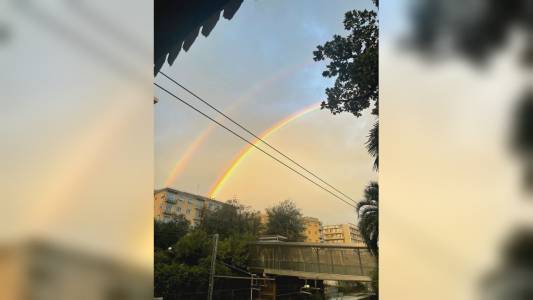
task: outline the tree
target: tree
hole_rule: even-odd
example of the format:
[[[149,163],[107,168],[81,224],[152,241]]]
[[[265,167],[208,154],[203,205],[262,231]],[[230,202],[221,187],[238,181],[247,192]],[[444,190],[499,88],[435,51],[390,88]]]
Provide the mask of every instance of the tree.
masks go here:
[[[379,165],[379,122],[376,122],[373,127],[370,131],[367,142],[366,143],[367,149],[371,156],[374,157],[374,169],[378,171]]]
[[[261,227],[260,217],[259,212],[254,211],[235,200],[231,200],[215,211],[205,210],[200,226],[201,229],[210,234],[218,233],[222,239],[234,235],[238,235],[242,236],[249,235],[257,237],[259,234]]]
[[[212,239],[205,232],[198,230],[193,230],[184,236],[169,249],[161,249],[156,251],[154,266],[155,291],[154,292],[156,296],[161,296],[165,299],[179,299],[180,297],[188,299],[205,299],[205,292],[207,288],[207,281],[209,272],[212,243]]]
[[[266,227],[266,234],[281,235],[287,237],[288,241],[302,241],[306,238],[303,234],[305,228],[301,212],[291,200],[285,200],[277,205],[266,209],[268,220]]]
[[[525,42],[533,33],[533,28],[531,24],[531,15],[524,12],[531,12],[531,2],[527,0],[511,0],[507,1],[493,0],[461,2],[457,3],[445,0],[433,0],[429,1],[419,1],[412,7],[413,11],[410,15],[410,20],[412,30],[410,36],[415,48],[425,54],[431,55],[454,52],[461,55],[469,61],[480,64],[485,64],[495,54],[512,41],[511,37],[516,32],[523,32]],[[524,42],[521,56],[527,67],[533,67],[533,48],[530,43]]]
[[[205,299],[208,282],[212,250],[213,234],[218,233],[220,237],[218,246],[217,257],[216,273],[220,275],[242,275],[238,270],[247,270],[249,257],[249,243],[257,239],[260,228],[259,213],[234,201],[231,201],[216,211],[205,210],[199,225],[185,234],[176,234],[176,230],[171,230],[174,242],[169,249],[167,246],[170,240],[165,240],[164,246],[156,247],[154,266],[155,280],[154,287],[156,296],[161,296],[165,299]],[[162,239],[157,236],[165,237],[168,235],[161,235],[161,228],[170,225],[163,223],[156,223],[156,239],[160,244]]]
[[[333,114],[348,112],[358,117],[362,116],[362,112],[372,106],[371,114],[379,116],[378,100],[379,95],[378,32],[378,24],[377,13],[372,10],[352,10],[345,13],[344,28],[351,33],[345,37],[334,35],[332,40],[318,46],[317,50],[313,52],[315,61],[321,61],[329,59],[330,61],[322,75],[327,78],[336,77],[334,86],[326,89],[327,99],[321,103],[321,107],[329,109]],[[369,152],[375,158],[374,167],[378,169],[378,122],[376,122],[369,136],[367,144]],[[378,1],[373,1],[377,8]]]
[[[249,244],[252,242],[257,240],[257,237],[250,235],[233,235],[224,239],[219,243],[217,259],[227,265],[233,266],[243,270],[247,270],[250,255],[250,251]]]
[[[379,187],[377,182],[370,182],[364,190],[364,198],[357,204],[356,209],[359,217],[358,226],[361,234],[369,250],[373,255],[378,256],[379,223],[378,216]]]
[[[171,222],[163,222],[155,220],[154,223],[154,245],[155,249],[166,249],[171,246],[175,243],[182,237],[186,234],[189,229],[190,225],[189,221],[182,215],[180,215]]]
[[[361,11],[353,10],[345,13],[344,28],[351,32],[346,38],[335,34],[332,40],[318,46],[317,50],[313,52],[315,61],[321,61],[327,58],[331,60],[322,74],[326,78],[336,77],[334,87],[326,89],[327,101],[322,102],[322,107],[330,109],[333,114],[347,111],[359,117],[362,111],[374,104],[372,113],[378,116],[378,96],[379,92],[378,77],[378,29],[377,12],[366,10]]]

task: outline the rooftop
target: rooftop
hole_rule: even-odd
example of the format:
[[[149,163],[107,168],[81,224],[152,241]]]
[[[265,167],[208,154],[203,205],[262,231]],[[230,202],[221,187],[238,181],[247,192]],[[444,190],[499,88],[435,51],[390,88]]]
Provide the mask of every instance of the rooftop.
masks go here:
[[[226,204],[223,202],[218,200],[203,196],[195,194],[190,193],[188,192],[182,191],[167,187],[167,188],[158,189],[154,191],[154,195],[155,194],[162,192],[169,192],[178,195],[178,194],[194,198],[203,200],[204,201],[211,201],[218,202],[222,204]]]

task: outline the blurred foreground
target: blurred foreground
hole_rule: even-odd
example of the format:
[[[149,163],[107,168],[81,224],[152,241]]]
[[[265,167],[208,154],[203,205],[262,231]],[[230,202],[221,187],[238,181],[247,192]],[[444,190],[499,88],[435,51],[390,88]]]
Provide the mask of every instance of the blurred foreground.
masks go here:
[[[41,300],[52,299],[73,299],[116,300],[120,299],[143,300],[152,298],[152,276],[151,272],[118,262],[51,243],[33,240],[15,245],[0,247],[0,280],[2,284],[0,288],[0,299],[37,299]]]
[[[531,299],[531,235],[533,231],[531,175],[533,118],[529,93],[533,84],[531,57],[533,47],[532,2],[525,0],[500,1],[484,0],[459,1],[422,0],[418,1],[390,1],[381,3],[380,54],[381,151],[380,184],[382,199],[380,221],[380,295],[385,299]]]
[[[153,249],[152,223],[153,153],[153,103],[152,72],[153,1],[22,0],[0,0],[0,91],[0,136],[2,140],[0,148],[0,247],[0,299],[147,299],[151,298]]]

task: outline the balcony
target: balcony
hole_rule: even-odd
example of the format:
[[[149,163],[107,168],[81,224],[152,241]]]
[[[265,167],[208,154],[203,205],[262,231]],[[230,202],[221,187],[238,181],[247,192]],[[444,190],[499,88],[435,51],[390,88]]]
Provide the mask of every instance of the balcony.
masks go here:
[[[172,204],[176,204],[177,202],[177,200],[175,199],[170,199],[168,198],[164,201],[166,201],[166,203]]]

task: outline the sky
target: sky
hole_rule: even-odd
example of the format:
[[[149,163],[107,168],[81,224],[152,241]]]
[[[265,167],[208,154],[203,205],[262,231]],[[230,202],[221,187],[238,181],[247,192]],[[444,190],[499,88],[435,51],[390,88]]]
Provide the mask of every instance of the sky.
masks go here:
[[[342,23],[345,11],[372,7],[371,1],[273,1],[245,1],[232,20],[221,19],[208,37],[199,36],[188,52],[182,51],[172,66],[164,65],[161,70],[256,133],[261,133],[288,117],[318,103],[325,98],[325,89],[334,82],[321,76],[326,63],[313,61],[313,52],[317,46],[331,39],[334,34],[346,35]],[[210,193],[215,182],[227,170],[246,144],[220,127],[212,126],[209,120],[157,89],[156,94],[161,101],[155,106],[155,189],[166,186],[202,195],[211,195],[222,201],[235,198],[256,210],[262,210],[286,199],[292,199],[305,215],[317,217],[327,224],[335,223],[356,222],[356,215],[353,209],[292,172],[257,150],[251,150],[225,179],[214,194]],[[378,177],[372,169],[372,159],[364,148],[368,133],[376,119],[367,112],[361,119],[347,113],[334,116],[329,111],[316,109],[306,113],[283,126],[268,136],[268,142],[354,199],[360,199],[365,185]],[[181,91],[159,74],[155,81],[215,117],[215,115],[198,101]]]

